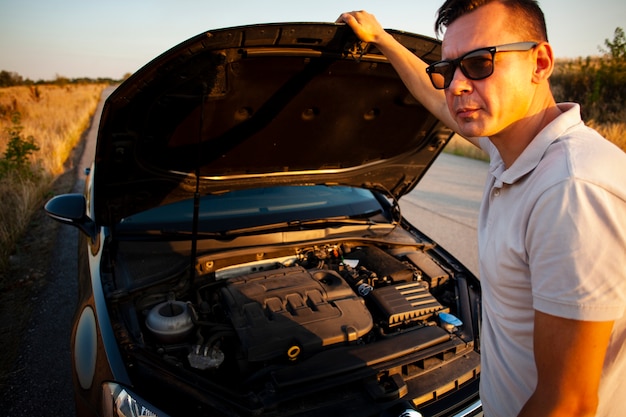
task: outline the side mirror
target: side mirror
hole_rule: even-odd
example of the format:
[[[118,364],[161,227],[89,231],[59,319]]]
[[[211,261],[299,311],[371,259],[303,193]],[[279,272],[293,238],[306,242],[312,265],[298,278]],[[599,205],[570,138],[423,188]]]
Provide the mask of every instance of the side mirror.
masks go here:
[[[86,198],[81,194],[63,194],[52,198],[45,204],[44,209],[47,215],[53,219],[62,223],[77,227],[80,230],[93,240],[95,240],[96,234],[96,224],[86,213]]]

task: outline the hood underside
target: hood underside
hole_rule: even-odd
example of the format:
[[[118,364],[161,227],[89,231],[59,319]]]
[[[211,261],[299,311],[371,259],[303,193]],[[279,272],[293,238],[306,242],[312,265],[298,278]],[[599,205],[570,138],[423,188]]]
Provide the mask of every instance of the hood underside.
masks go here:
[[[386,59],[373,46],[359,43],[349,28],[341,24],[296,23],[259,25],[216,30],[199,35],[171,49],[145,66],[116,89],[106,102],[101,120],[93,175],[97,192],[94,198],[96,221],[103,225],[111,225],[130,215],[153,207],[191,198],[197,190],[202,195],[227,192],[236,189],[280,185],[337,184],[383,190],[398,198],[412,189],[445,144],[450,132],[410,94]],[[403,32],[389,31],[404,45],[428,63],[440,58],[440,46],[437,40]]]

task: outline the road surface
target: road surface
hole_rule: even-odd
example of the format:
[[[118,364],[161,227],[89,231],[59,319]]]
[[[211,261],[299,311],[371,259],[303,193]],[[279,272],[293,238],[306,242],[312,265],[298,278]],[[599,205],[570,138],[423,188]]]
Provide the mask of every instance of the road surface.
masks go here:
[[[478,212],[485,180],[488,170],[488,163],[447,154],[441,154],[414,190],[399,201],[403,216],[423,232],[442,246],[478,276],[477,239],[477,230]]]

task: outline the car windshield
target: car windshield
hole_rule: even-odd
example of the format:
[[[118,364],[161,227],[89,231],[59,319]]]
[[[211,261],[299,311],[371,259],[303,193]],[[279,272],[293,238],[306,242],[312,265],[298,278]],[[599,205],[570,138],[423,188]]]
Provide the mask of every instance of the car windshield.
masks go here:
[[[333,218],[366,218],[380,213],[382,209],[381,205],[370,190],[343,186],[319,186],[284,186],[248,189],[229,192],[224,194],[204,196],[200,199],[198,218],[200,232],[221,232],[286,222],[304,222],[313,220]],[[132,231],[151,230],[188,232],[192,230],[194,199],[190,199],[155,208],[124,218],[118,227],[118,231]]]

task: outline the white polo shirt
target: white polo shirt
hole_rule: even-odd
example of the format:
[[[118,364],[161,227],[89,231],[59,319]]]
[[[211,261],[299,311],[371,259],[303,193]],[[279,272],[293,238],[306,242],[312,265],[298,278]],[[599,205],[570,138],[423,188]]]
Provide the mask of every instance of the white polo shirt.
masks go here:
[[[537,380],[533,352],[533,331],[534,309],[556,316],[585,321],[616,321],[601,383],[598,416],[624,416],[623,400],[626,396],[626,195],[626,154],[582,123],[578,104],[566,103],[558,105],[563,113],[539,133],[510,168],[506,169],[494,145],[486,138],[481,139],[481,147],[490,154],[491,161],[479,218],[480,273],[483,295],[482,356],[481,393],[487,417],[516,416],[533,391]]]

